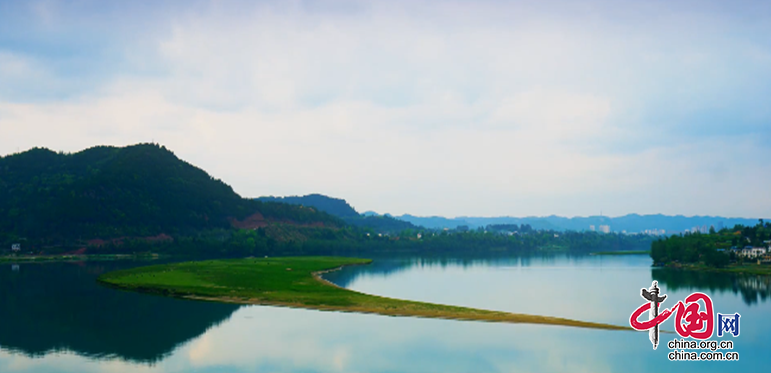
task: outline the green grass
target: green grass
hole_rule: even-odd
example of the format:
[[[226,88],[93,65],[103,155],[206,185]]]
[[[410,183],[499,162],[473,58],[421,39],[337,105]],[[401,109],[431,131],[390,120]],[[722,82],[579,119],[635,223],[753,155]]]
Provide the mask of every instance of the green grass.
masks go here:
[[[318,273],[348,265],[368,264],[372,260],[366,259],[331,257],[294,257],[290,258],[256,258],[190,262],[151,266],[111,272],[99,277],[99,282],[123,289],[183,298],[234,303],[285,306],[330,311],[370,313],[393,316],[406,316],[498,322],[544,324],[616,330],[631,330],[627,327],[544,316],[510,313],[395,299],[365,294],[337,287],[321,279]]]
[[[645,255],[650,254],[650,250],[629,250],[625,251],[609,251],[593,252],[589,254],[591,255]]]

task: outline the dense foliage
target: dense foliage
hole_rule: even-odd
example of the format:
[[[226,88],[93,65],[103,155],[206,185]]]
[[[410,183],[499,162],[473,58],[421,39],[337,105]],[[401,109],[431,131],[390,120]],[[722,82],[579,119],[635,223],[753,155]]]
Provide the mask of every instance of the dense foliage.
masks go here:
[[[727,266],[731,261],[739,259],[731,248],[741,249],[746,246],[765,246],[764,241],[771,239],[771,224],[760,220],[759,224],[752,226],[746,226],[738,225],[731,229],[722,229],[718,231],[711,229],[707,235],[698,232],[681,235],[675,235],[653,242],[651,246],[651,256],[655,263],[662,264],[693,264],[702,263],[709,266],[718,267]]]
[[[395,252],[413,252],[441,254],[453,254],[483,252],[502,252],[517,253],[541,251],[556,251],[585,253],[600,251],[647,249],[651,245],[652,237],[643,235],[604,234],[593,232],[563,232],[558,234],[552,231],[535,231],[512,235],[506,235],[480,231],[455,231],[441,232],[426,230],[405,230],[397,235],[378,234],[352,226],[335,229],[284,224],[274,224],[252,230],[218,230],[198,233],[195,237],[180,237],[173,242],[153,243],[138,240],[126,242],[119,246],[104,246],[93,253],[124,253],[154,251],[174,254],[226,256],[230,257],[290,255],[328,255],[365,256],[372,253]]]
[[[201,230],[230,228],[232,219],[242,219],[259,212],[264,219],[308,223],[319,223],[335,226],[340,224],[338,219],[315,210],[278,203],[262,202],[242,198],[226,184],[178,158],[164,147],[152,144],[141,144],[122,148],[101,146],[70,154],[58,153],[39,148],[0,158],[0,230],[8,241],[14,237],[59,242],[76,239],[106,238],[125,236],[151,236],[163,233],[187,235]]]

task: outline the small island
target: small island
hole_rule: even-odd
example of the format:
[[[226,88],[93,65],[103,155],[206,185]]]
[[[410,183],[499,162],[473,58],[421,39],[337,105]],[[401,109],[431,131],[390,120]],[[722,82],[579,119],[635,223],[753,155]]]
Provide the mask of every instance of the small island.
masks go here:
[[[520,314],[395,299],[360,293],[339,287],[321,278],[321,274],[344,266],[369,264],[371,260],[367,259],[332,257],[289,257],[285,258],[254,258],[199,261],[150,266],[112,272],[100,276],[99,281],[104,284],[122,289],[188,299],[243,304],[282,306],[317,310],[367,313],[383,315],[496,322],[542,324],[613,330],[630,330],[628,327],[545,316]]]

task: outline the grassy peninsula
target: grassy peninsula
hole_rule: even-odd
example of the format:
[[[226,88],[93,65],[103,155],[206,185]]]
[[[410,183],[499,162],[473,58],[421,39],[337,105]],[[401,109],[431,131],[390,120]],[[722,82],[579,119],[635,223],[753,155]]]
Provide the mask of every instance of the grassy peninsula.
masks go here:
[[[320,278],[321,273],[337,269],[343,266],[367,264],[372,260],[365,259],[334,257],[289,257],[285,258],[254,258],[202,261],[150,266],[112,272],[99,276],[100,282],[117,288],[182,298],[243,304],[275,305],[318,310],[369,313],[384,315],[516,323],[544,324],[626,331],[629,327],[543,316],[510,313],[395,299],[365,294],[338,287]]]

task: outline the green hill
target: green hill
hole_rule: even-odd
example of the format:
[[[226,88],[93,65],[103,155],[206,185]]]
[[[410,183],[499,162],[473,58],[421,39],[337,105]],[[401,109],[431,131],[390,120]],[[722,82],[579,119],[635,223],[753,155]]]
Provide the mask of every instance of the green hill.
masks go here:
[[[339,219],[313,209],[279,203],[263,202],[242,198],[223,182],[212,177],[204,171],[178,158],[164,147],[152,144],[140,144],[126,147],[99,146],[73,154],[57,153],[47,149],[38,148],[0,158],[0,233],[8,240],[15,237],[52,242],[62,240],[125,237],[146,237],[162,234],[189,235],[202,230],[236,227],[253,228],[275,222],[302,225],[327,226],[339,226],[343,224]]]
[[[316,208],[329,214],[343,218],[358,217],[359,213],[343,199],[330,197],[319,194],[308,194],[310,195],[300,196],[277,197],[271,196],[258,198],[258,200],[268,202],[279,202],[296,205],[302,205]]]

